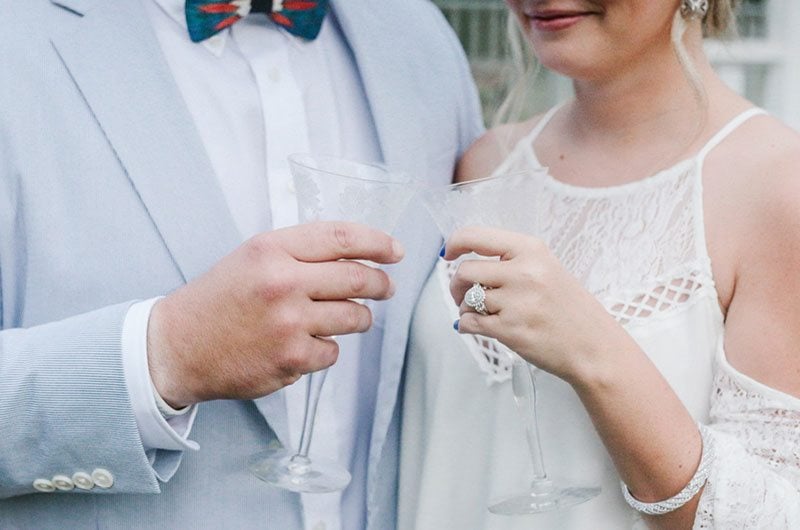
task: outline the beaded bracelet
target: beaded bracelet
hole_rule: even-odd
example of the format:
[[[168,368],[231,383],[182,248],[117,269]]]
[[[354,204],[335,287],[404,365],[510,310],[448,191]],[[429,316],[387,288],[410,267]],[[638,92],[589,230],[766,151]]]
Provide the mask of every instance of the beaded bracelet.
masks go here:
[[[700,463],[695,473],[689,482],[681,491],[671,498],[662,501],[651,503],[644,503],[634,498],[625,483],[621,482],[622,493],[626,502],[637,511],[650,515],[662,515],[677,510],[693,498],[705,484],[710,473],[715,457],[713,438],[708,429],[703,424],[698,424],[702,440],[702,451]]]

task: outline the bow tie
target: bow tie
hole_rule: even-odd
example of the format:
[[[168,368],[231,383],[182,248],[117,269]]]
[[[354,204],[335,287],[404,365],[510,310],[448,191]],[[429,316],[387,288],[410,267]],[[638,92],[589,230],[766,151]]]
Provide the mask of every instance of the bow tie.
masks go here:
[[[327,8],[328,0],[228,0],[224,1],[208,0],[186,0],[185,9],[187,24],[191,40],[195,42],[203,41],[237,22],[252,12],[266,13],[274,22],[292,34],[310,40],[316,38],[320,30]]]

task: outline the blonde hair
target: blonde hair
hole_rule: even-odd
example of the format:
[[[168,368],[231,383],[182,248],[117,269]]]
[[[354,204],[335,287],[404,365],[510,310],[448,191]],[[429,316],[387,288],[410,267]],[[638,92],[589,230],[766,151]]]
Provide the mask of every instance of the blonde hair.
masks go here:
[[[506,94],[499,106],[493,114],[491,125],[495,127],[501,124],[519,120],[525,113],[524,108],[528,103],[536,77],[541,70],[541,66],[529,46],[513,13],[508,9],[507,14],[507,36],[512,73],[507,80]]]
[[[705,112],[708,106],[707,97],[701,78],[683,42],[683,37],[688,27],[686,20],[681,16],[679,8],[674,17],[671,32],[671,41],[677,58],[686,78],[694,92],[697,101],[704,118]],[[702,21],[702,29],[704,37],[719,38],[732,37],[736,35],[735,18],[735,13],[739,0],[708,0],[709,4],[708,12]],[[699,128],[702,128],[702,118]]]
[[[709,0],[709,10],[703,21],[703,25],[704,35],[716,38],[728,36],[735,33],[735,12],[741,0]]]

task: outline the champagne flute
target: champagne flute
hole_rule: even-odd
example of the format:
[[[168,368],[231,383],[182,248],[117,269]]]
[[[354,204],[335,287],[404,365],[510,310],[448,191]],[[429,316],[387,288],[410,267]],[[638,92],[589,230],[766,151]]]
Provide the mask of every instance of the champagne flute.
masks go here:
[[[305,154],[293,154],[288,157],[297,199],[299,223],[319,221],[347,221],[361,223],[388,233],[392,231],[415,191],[415,186],[406,174],[391,171],[379,164],[368,164],[334,157]],[[296,452],[281,448],[260,453],[251,458],[250,471],[261,480],[287,490],[306,493],[325,493],[344,489],[352,479],[350,473],[339,463],[309,455],[317,407],[322,387],[328,370],[324,369],[308,375],[305,412],[300,442]]]
[[[489,226],[535,235],[537,226],[543,226],[537,217],[543,214],[535,206],[536,197],[541,196],[542,177],[546,172],[544,167],[459,183],[428,190],[422,200],[445,239],[455,230],[468,225]],[[522,515],[568,508],[591,499],[600,493],[600,487],[581,487],[561,484],[549,478],[545,469],[537,423],[535,376],[537,369],[512,352],[514,359],[512,366],[512,390],[516,407],[524,418],[527,445],[532,462],[534,475],[529,489],[490,506],[489,511],[499,515]],[[482,258],[474,255],[469,257]]]

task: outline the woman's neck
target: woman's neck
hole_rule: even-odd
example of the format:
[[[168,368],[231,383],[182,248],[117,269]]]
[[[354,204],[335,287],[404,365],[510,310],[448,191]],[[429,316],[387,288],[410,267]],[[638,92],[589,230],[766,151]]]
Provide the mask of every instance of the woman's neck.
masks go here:
[[[698,35],[687,35],[687,51],[703,87],[700,92],[690,81],[671,46],[657,51],[602,79],[574,81],[575,100],[565,118],[574,138],[601,137],[622,146],[649,138],[654,134],[691,136],[692,131],[686,130],[687,126],[696,125],[701,120],[687,120],[687,116],[701,117],[706,110],[701,98],[716,88],[715,75],[702,51],[702,38]]]

